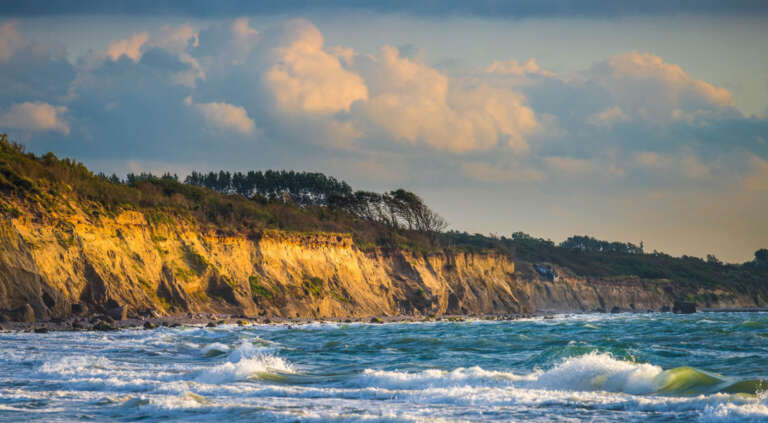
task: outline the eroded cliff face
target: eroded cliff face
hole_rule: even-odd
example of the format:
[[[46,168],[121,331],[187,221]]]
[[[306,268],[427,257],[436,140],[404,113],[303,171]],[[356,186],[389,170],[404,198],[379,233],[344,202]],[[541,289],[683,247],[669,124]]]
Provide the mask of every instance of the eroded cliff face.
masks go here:
[[[0,217],[0,314],[32,308],[37,319],[63,317],[72,312],[74,306],[100,312],[116,306],[126,306],[130,314],[172,314],[188,312],[221,312],[235,314],[312,318],[398,315],[531,313],[536,310],[554,311],[635,310],[659,309],[694,293],[700,307],[765,306],[759,300],[728,292],[705,290],[686,293],[669,281],[623,280],[587,280],[567,276],[547,277],[536,272],[530,264],[522,263],[518,272],[510,258],[497,253],[444,253],[425,255],[404,251],[360,251],[347,234],[302,234],[274,231],[227,235],[200,227],[195,221],[165,213],[128,211],[112,216],[96,209],[87,211],[64,199],[66,208],[53,211],[16,204],[17,217]],[[568,270],[555,269],[565,276]]]
[[[681,286],[669,280],[663,279],[650,280],[632,277],[609,279],[589,279],[567,276],[567,269],[554,268],[558,276],[549,278],[531,275],[536,272],[531,265],[531,269],[521,269],[519,277],[519,285],[524,297],[529,300],[529,306],[539,311],[610,311],[616,308],[622,311],[657,311],[670,309],[675,301],[688,301],[696,304],[698,308],[733,308],[766,307],[767,303],[764,297],[747,295],[743,293],[717,288],[702,287],[694,288]]]
[[[290,317],[329,317],[416,314],[530,312],[529,302],[523,295],[515,276],[513,262],[500,254],[447,254],[417,255],[406,251],[386,252],[364,252],[355,247],[351,238],[342,234],[299,234],[274,231],[232,236],[202,229],[195,222],[166,214],[128,211],[112,216],[88,213],[71,204],[67,213],[42,213],[26,210],[17,217],[0,219],[0,310],[11,310],[30,304],[38,318],[52,318],[68,315],[74,303],[98,312],[117,305],[126,305],[131,313],[221,312]]]

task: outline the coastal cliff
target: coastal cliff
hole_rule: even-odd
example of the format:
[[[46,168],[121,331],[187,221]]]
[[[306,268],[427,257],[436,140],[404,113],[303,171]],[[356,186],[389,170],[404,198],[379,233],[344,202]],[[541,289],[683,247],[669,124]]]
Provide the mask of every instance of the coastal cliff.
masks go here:
[[[124,182],[116,176],[94,175],[82,163],[48,153],[38,158],[0,134],[0,320],[59,319],[73,314],[106,313],[116,318],[206,313],[293,318],[358,318],[374,316],[503,315],[566,311],[628,311],[667,310],[677,301],[701,308],[765,307],[768,302],[768,250],[757,250],[754,261],[738,264],[644,252],[641,246],[574,236],[560,245],[519,232],[509,238],[445,231],[445,222],[416,195],[401,189],[382,194],[353,190],[347,184],[318,173],[274,172],[199,174],[182,183],[176,176],[128,175]]]
[[[70,202],[66,213],[41,214],[39,210],[25,210],[17,217],[0,219],[0,310],[14,310],[29,304],[38,318],[56,318],[72,313],[72,306],[97,311],[123,306],[132,314],[171,314],[183,312],[222,312],[236,314],[310,318],[415,314],[526,313],[532,310],[514,274],[514,262],[499,253],[462,253],[416,254],[409,251],[360,250],[349,235],[326,233],[297,233],[269,230],[247,234],[223,235],[201,227],[191,220],[166,214],[125,211],[114,216],[82,211],[75,202]]]
[[[688,289],[668,280],[645,280],[637,278],[587,279],[567,274],[569,270],[547,265],[548,272],[531,263],[520,263],[517,270],[513,258],[495,251],[475,252],[448,251],[419,254],[408,250],[359,249],[348,234],[294,232],[266,230],[240,234],[223,234],[200,225],[193,219],[155,211],[147,212],[126,210],[112,215],[98,209],[85,210],[63,195],[56,211],[44,210],[33,204],[13,203],[15,217],[6,214],[0,221],[0,309],[8,313],[30,307],[37,319],[61,318],[75,311],[103,312],[114,307],[124,307],[129,315],[169,315],[191,312],[214,312],[245,315],[314,318],[412,315],[529,313],[535,311],[660,310],[680,298],[692,299],[701,307],[750,307],[766,305],[763,299],[721,289]]]

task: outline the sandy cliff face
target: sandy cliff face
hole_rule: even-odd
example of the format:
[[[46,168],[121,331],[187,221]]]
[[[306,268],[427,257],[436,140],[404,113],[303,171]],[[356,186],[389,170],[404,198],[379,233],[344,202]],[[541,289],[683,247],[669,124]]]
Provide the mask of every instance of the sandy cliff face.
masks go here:
[[[72,204],[69,212],[43,215],[27,210],[18,218],[0,220],[0,310],[10,310],[30,304],[39,319],[69,314],[72,304],[82,304],[93,310],[101,310],[118,305],[126,305],[132,313],[156,312],[162,314],[190,311],[213,311],[259,315],[315,317],[448,313],[502,313],[531,311],[515,279],[513,262],[498,254],[437,254],[426,256],[405,252],[364,252],[356,248],[348,236],[340,234],[295,234],[275,231],[233,236],[227,236],[204,230],[189,220],[157,213],[124,212],[114,217],[84,212]]]
[[[446,253],[421,255],[406,251],[360,251],[348,236],[341,234],[300,234],[275,231],[228,235],[201,228],[194,221],[158,212],[144,213],[128,210],[112,217],[96,210],[85,210],[63,199],[67,207],[45,212],[17,204],[17,217],[0,217],[0,312],[8,314],[32,308],[37,319],[56,318],[70,313],[74,304],[97,312],[118,306],[126,306],[131,314],[151,313],[164,314],[211,311],[253,315],[296,317],[329,317],[416,314],[528,313],[535,310],[568,311],[611,310],[614,306],[626,310],[656,310],[687,294],[668,281],[620,280],[587,280],[571,277],[547,278],[525,263],[517,273],[512,259],[497,253]],[[755,300],[726,292],[695,292],[701,307],[760,306]]]

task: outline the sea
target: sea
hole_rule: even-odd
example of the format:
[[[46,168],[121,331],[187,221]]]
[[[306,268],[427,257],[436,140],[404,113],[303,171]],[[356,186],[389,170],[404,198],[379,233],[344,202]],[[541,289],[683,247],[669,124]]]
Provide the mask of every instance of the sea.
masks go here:
[[[301,324],[166,328],[109,332],[0,333],[0,422],[487,422],[768,422],[768,313],[699,313],[688,315],[651,313],[647,314],[577,314],[504,321],[479,320],[381,324],[320,322]]]

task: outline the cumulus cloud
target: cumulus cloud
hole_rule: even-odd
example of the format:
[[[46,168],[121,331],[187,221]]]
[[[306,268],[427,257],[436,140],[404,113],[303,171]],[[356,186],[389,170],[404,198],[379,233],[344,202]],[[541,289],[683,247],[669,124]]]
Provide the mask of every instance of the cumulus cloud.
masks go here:
[[[189,50],[199,46],[199,30],[188,23],[176,26],[164,25],[153,33],[143,32],[134,33],[130,37],[110,43],[105,52],[105,56],[113,61],[117,61],[124,56],[137,63],[149,52],[155,49],[159,49],[175,56],[177,61],[182,64],[182,68],[173,73],[170,78],[173,83],[193,87],[198,80],[204,80],[206,76],[204,69],[196,58],[190,54]],[[97,62],[89,64],[89,68],[96,68],[101,64]]]
[[[364,100],[368,97],[368,90],[362,78],[357,74],[345,68],[339,58],[323,48],[323,36],[317,28],[306,20],[299,19],[288,22],[279,33],[274,35],[275,44],[266,51],[268,67],[262,77],[263,84],[279,109],[285,113],[302,112],[312,114],[328,115],[343,111],[349,111],[350,107],[355,101]]]
[[[255,125],[254,121],[249,117],[245,108],[222,102],[195,103],[188,96],[185,100],[185,104],[197,110],[203,117],[209,126],[222,130],[233,131],[242,134],[248,134],[254,131]]]
[[[67,113],[67,107],[61,106],[55,106],[42,102],[26,102],[14,104],[0,116],[0,128],[14,129],[25,131],[34,131],[38,132],[51,131],[59,132],[65,134],[69,134],[69,125],[63,120],[63,115]]]
[[[617,55],[591,68],[586,74],[589,81],[607,90],[618,108],[631,118],[638,118],[657,123],[663,123],[678,120],[689,120],[702,115],[731,112],[735,111],[732,94],[726,89],[716,87],[706,82],[692,78],[678,65],[667,63],[660,57],[651,54],[634,51]]]
[[[524,152],[530,149],[525,136],[537,129],[539,124],[532,109],[526,105],[526,99],[521,93],[507,89],[492,87],[486,84],[472,85],[447,77],[428,65],[401,56],[397,48],[386,46],[380,49],[379,54],[360,66],[370,91],[370,98],[360,106],[364,117],[395,139],[415,145],[424,145],[437,149],[460,153],[479,150],[486,150],[502,144],[517,152]]]

